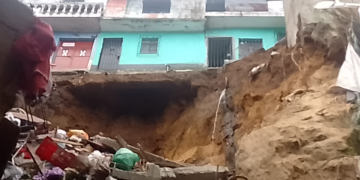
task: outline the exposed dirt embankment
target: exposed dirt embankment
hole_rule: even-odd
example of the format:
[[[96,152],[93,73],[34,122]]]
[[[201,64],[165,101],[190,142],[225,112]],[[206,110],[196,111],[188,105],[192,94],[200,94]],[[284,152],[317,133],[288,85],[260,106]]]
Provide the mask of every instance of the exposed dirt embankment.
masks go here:
[[[344,51],[337,52],[336,56],[326,57],[326,51],[313,44],[307,44],[303,50],[305,56],[296,58],[301,66],[301,73],[297,70],[281,82],[277,88],[269,89],[266,93],[260,88],[261,84],[272,84],[264,81],[257,81],[248,87],[244,87],[235,97],[234,103],[238,103],[237,107],[241,107],[238,120],[241,126],[236,132],[238,149],[236,156],[237,170],[252,179],[351,179],[355,177],[353,159],[348,157],[354,154],[354,150],[347,143],[351,131],[350,127],[349,110],[350,106],[346,104],[344,92],[334,87],[339,68],[344,56]],[[289,54],[284,53],[286,62],[292,58]],[[265,73],[260,75],[259,79],[269,79]],[[286,51],[284,47],[278,51]],[[297,92],[293,95],[287,95]]]
[[[336,177],[347,180],[355,177],[351,158],[346,158],[355,151],[347,143],[351,131],[348,117],[349,107],[345,102],[344,92],[333,89],[339,69],[344,57],[344,51],[332,52],[332,56],[327,56],[328,50],[307,38],[303,51],[290,49],[281,44],[267,51],[259,51],[244,59],[228,65],[223,69],[199,72],[121,75],[117,74],[91,74],[71,76],[56,76],[57,86],[48,103],[49,119],[62,128],[78,128],[83,129],[93,135],[100,131],[109,136],[120,135],[131,144],[140,143],[148,150],[174,160],[201,165],[206,164],[225,165],[224,145],[225,145],[222,129],[224,110],[220,109],[218,122],[215,135],[215,141],[210,141],[218,100],[221,92],[225,87],[225,77],[229,82],[229,91],[232,97],[232,105],[236,114],[235,138],[237,150],[236,157],[237,173],[245,175],[250,179],[268,180],[293,179],[330,179]],[[249,70],[262,63],[269,63],[268,67],[250,81],[248,76]],[[271,51],[277,51],[279,55],[271,56]],[[299,63],[299,68],[294,62]]]
[[[163,143],[168,137],[169,132],[184,131],[183,126],[175,127],[173,125],[177,120],[185,114],[189,114],[189,109],[194,109],[196,102],[203,99],[208,94],[217,90],[218,82],[214,81],[218,75],[217,70],[206,71],[206,72],[165,73],[123,75],[115,74],[111,74],[107,75],[103,74],[67,75],[55,76],[57,84],[48,102],[48,115],[53,124],[65,129],[76,128],[82,129],[92,135],[102,132],[106,135],[113,137],[120,135],[131,144],[141,143],[147,150],[152,151],[161,155],[165,155],[169,147],[177,144],[175,140],[172,144]],[[207,110],[210,115],[214,113],[210,110]],[[210,104],[207,108],[211,108]]]

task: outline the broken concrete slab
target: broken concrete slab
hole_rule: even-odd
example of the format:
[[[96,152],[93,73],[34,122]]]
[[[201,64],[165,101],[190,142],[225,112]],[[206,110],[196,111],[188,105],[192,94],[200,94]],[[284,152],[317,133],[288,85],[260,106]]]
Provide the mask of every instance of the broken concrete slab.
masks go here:
[[[156,180],[160,179],[165,180],[212,180],[216,178],[218,180],[228,180],[228,170],[226,167],[214,166],[197,166],[187,167],[173,168],[175,169],[164,167],[166,168],[162,168],[150,162],[147,166],[147,171],[145,172],[125,171],[117,169],[113,166],[111,173],[112,176],[119,179],[130,180]]]
[[[228,170],[226,167],[214,166],[196,166],[192,167],[186,167],[174,168],[173,170],[176,176],[176,178],[171,178],[162,176],[163,179],[188,180],[197,180],[201,179],[202,180],[211,180],[215,179],[216,176],[218,180],[219,179],[224,180],[228,178]],[[164,170],[167,174],[169,169],[165,169],[161,168],[162,172],[162,175],[165,175]]]
[[[146,174],[151,177],[154,177],[156,179],[161,179],[161,171],[159,166],[155,164],[151,163],[147,163],[146,168]]]
[[[176,177],[176,175],[173,169],[172,168],[164,167],[166,168],[161,168],[161,177],[165,177],[162,179],[175,179]]]
[[[142,172],[126,171],[121,170],[116,168],[112,168],[111,172],[111,176],[112,176],[118,179],[129,180],[161,180],[161,178],[159,177],[153,177],[149,176],[146,172]]]

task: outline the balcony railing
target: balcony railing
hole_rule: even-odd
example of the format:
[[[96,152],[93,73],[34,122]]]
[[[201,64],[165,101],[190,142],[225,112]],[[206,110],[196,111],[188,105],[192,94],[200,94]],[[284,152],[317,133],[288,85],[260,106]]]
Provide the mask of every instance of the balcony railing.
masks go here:
[[[101,17],[104,10],[104,4],[102,3],[78,3],[74,2],[72,3],[31,3],[27,4],[34,12],[36,16],[41,17]]]

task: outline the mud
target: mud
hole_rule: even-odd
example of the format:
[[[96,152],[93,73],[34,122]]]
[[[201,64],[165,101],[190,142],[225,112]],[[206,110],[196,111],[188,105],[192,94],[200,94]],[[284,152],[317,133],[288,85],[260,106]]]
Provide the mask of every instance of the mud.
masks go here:
[[[222,69],[197,72],[178,72],[143,74],[130,74],[126,75],[114,74],[59,75],[55,77],[57,85],[47,104],[49,118],[53,124],[63,129],[76,128],[82,129],[93,135],[101,132],[112,137],[120,135],[131,144],[141,143],[145,149],[179,162],[194,163],[198,165],[210,164],[217,165],[225,165],[224,145],[225,145],[222,129],[224,110],[220,108],[215,141],[210,141],[219,96],[225,85],[225,77],[229,83],[229,91],[232,97],[232,105],[236,114],[235,136],[237,149],[236,157],[237,173],[244,175],[251,179],[328,179],[335,177],[342,179],[351,179],[355,177],[351,156],[354,151],[347,143],[350,136],[349,111],[350,106],[345,103],[344,91],[337,91],[333,88],[341,64],[344,58],[344,48],[329,55],[329,50],[320,44],[306,38],[303,52],[286,47],[281,43],[266,51],[259,51],[246,58],[228,65]],[[265,69],[251,81],[247,75],[251,69],[262,63],[268,63],[269,67]],[[291,102],[284,98],[300,88],[302,93],[290,97]],[[276,51],[281,54],[273,57],[271,51]],[[301,70],[294,64],[293,59],[300,65]]]

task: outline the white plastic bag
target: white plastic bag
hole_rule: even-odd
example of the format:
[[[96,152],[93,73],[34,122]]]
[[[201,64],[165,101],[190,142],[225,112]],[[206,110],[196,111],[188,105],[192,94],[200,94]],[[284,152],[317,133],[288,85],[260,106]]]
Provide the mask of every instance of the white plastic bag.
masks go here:
[[[14,117],[14,116],[11,112],[7,112],[5,116],[5,118],[14,123],[18,126],[20,127],[21,125],[21,120],[19,119]]]
[[[20,168],[9,163],[8,164],[6,168],[2,177],[1,176],[1,180],[18,180],[22,177],[23,173],[23,170]]]
[[[95,167],[97,163],[105,158],[105,157],[100,151],[96,150],[88,156],[88,159],[90,163],[93,167]]]
[[[55,139],[56,138],[63,140],[66,140],[68,136],[67,137],[67,132],[61,129],[58,129],[56,133]]]
[[[346,53],[345,60],[341,68],[338,76],[337,83],[336,85],[343,88],[351,91],[360,92],[360,59],[359,55],[355,52],[354,47],[350,44],[349,43],[347,49]]]

